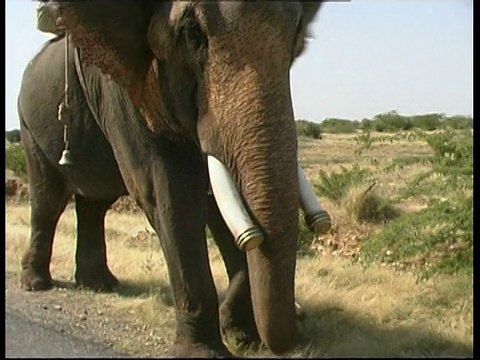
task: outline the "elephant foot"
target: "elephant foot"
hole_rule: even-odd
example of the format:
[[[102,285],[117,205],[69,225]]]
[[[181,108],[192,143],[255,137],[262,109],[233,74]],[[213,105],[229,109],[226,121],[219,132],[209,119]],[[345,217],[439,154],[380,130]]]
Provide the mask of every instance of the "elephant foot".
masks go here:
[[[118,286],[119,282],[117,278],[107,269],[95,272],[90,270],[88,271],[81,271],[77,270],[75,277],[76,285],[84,287],[96,291],[109,292],[114,290],[114,288]]]
[[[50,274],[47,272],[46,274],[41,272],[36,271],[31,268],[24,268],[21,273],[21,278],[20,280],[22,288],[28,291],[38,291],[47,290],[52,287],[52,280]]]
[[[250,346],[256,344],[260,344],[260,339],[254,319],[252,309],[245,306],[241,306],[233,307],[232,304],[223,302],[219,310],[221,332],[223,336],[234,342],[235,346],[241,347],[246,346]]]
[[[205,344],[194,344],[188,343],[178,342],[174,344],[170,356],[177,358],[236,358],[227,348],[223,343],[217,344],[213,346]]]

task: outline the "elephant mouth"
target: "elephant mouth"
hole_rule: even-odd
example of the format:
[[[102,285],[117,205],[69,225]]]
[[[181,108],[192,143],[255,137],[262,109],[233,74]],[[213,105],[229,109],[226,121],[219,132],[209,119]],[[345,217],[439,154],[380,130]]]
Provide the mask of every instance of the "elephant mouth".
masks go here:
[[[264,240],[264,236],[261,230],[255,223],[249,214],[235,183],[228,170],[222,162],[212,155],[208,155],[207,158],[211,189],[225,222],[234,237],[235,244],[240,249],[244,251],[250,251],[260,246]],[[323,234],[323,230],[320,225],[324,211],[317,199],[311,185],[305,176],[300,164],[298,164],[299,198],[300,206],[305,216],[308,227],[318,235]]]

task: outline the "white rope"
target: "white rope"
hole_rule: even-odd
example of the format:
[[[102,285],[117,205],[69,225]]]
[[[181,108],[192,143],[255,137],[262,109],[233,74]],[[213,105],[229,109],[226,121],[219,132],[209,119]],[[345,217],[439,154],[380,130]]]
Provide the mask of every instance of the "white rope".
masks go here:
[[[68,101],[68,86],[69,88],[68,79],[68,67],[69,49],[68,34],[66,31],[65,36],[65,60],[64,67],[65,75],[64,73],[65,81],[65,85],[64,90],[63,99],[58,109],[58,118],[60,121],[64,121],[64,131],[63,138],[65,146],[65,150],[67,150],[69,145],[68,138],[68,123],[67,119],[68,117],[66,114],[69,106]]]
[[[64,88],[65,96],[65,105],[68,109],[68,65],[69,49],[68,34],[66,31],[65,36],[65,90]]]

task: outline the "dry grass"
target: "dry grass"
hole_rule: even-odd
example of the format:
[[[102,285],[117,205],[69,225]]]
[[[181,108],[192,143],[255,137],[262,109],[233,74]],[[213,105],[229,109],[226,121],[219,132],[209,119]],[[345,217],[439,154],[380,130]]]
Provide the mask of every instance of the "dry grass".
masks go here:
[[[391,220],[399,216],[401,212],[398,208],[388,203],[386,199],[377,193],[373,187],[369,187],[365,189],[365,186],[354,186],[348,190],[341,202],[341,207],[344,211],[346,215],[341,218],[350,220],[352,222],[360,223],[367,222],[377,224],[381,224],[389,220]]]
[[[297,299],[307,312],[307,319],[300,323],[305,340],[290,356],[295,357],[471,357],[473,353],[473,285],[470,277],[438,277],[418,283],[414,275],[405,271],[400,272],[385,266],[372,266],[366,269],[342,257],[324,253],[315,257],[306,257],[298,260],[296,280]],[[106,219],[106,230],[109,264],[112,271],[123,284],[114,294],[95,294],[68,286],[63,294],[74,306],[73,314],[79,309],[95,307],[101,308],[103,318],[111,319],[107,329],[118,329],[113,324],[122,323],[122,336],[110,337],[116,349],[138,356],[159,357],[171,343],[174,336],[175,320],[165,262],[160,250],[158,239],[146,229],[144,215],[109,212]],[[410,178],[429,167],[421,165],[387,173],[378,170],[389,164],[393,158],[401,156],[421,156],[429,153],[429,149],[424,143],[406,140],[392,143],[376,143],[360,156],[353,155],[358,147],[352,135],[324,134],[324,140],[301,139],[299,159],[308,177],[315,182],[319,170],[336,171],[355,162],[374,171],[377,186],[366,194],[363,188],[352,189],[339,206],[326,199],[321,199],[322,204],[331,214],[337,228],[342,227],[343,234],[378,230],[383,225],[377,224],[367,229],[364,219],[381,220],[397,214],[398,208],[382,208],[382,212],[375,211],[382,199],[398,193]],[[51,267],[53,278],[71,286],[74,272],[75,232],[75,212],[70,204],[58,224]],[[20,258],[27,246],[29,233],[29,205],[12,203],[7,205],[6,218],[6,271],[18,277],[20,270]],[[210,246],[210,259],[215,282],[221,299],[227,287],[226,273],[217,248]],[[31,294],[29,301],[60,301],[59,292],[54,290],[43,294]],[[401,204],[401,211],[416,211],[424,207],[426,200],[420,197]],[[255,349],[234,349],[238,354],[250,357],[271,356],[267,351]],[[92,314],[91,325],[99,321]],[[26,292],[19,292],[21,297],[27,297]],[[74,321],[67,317],[65,321]]]
[[[414,275],[407,273],[396,273],[384,267],[373,267],[366,270],[343,259],[332,256],[299,259],[296,279],[298,300],[304,307],[309,317],[300,325],[307,339],[291,356],[296,357],[417,357],[472,356],[473,338],[473,301],[471,280],[464,278],[439,278],[417,284]],[[156,329],[161,333],[162,343],[166,346],[171,343],[174,333],[174,310],[172,306],[165,264],[155,237],[145,232],[145,218],[140,215],[125,215],[111,212],[107,216],[108,259],[111,268],[124,285],[114,294],[89,294],[89,301],[100,303],[111,318],[143,325],[137,332],[133,331],[115,342],[115,348],[139,356],[154,356],[152,344],[138,342],[138,334]],[[18,273],[20,257],[27,245],[29,232],[29,213],[27,205],[12,204],[7,206],[6,225],[6,264],[8,272]],[[55,279],[71,283],[74,270],[74,247],[75,215],[71,205],[62,217],[57,230],[51,269]],[[210,257],[215,280],[221,295],[227,286],[224,267],[217,249],[212,247]],[[263,350],[237,350],[241,355],[254,357],[271,355]],[[85,292],[69,289],[73,300]]]
[[[386,167],[396,158],[406,156],[422,156],[431,154],[431,150],[425,142],[420,141],[398,140],[392,143],[388,142],[375,143],[368,149],[363,151],[360,156],[354,153],[359,147],[355,140],[355,134],[328,134],[323,134],[323,140],[316,140],[308,138],[302,138],[299,142],[299,160],[308,179],[312,182],[318,182],[320,169],[328,173],[340,171],[342,167],[348,167],[357,162],[361,167],[372,171],[376,181],[375,191],[367,198],[362,199],[368,201],[375,197],[389,198],[396,195],[407,186],[407,182],[416,175],[430,169],[430,165],[418,164],[389,172],[381,171]],[[352,205],[361,199],[360,193],[362,189],[354,189],[346,200],[347,204],[338,205],[326,199],[321,198],[322,205],[329,211],[334,219],[345,225],[351,223],[352,218],[351,214],[356,212],[354,208],[346,212],[343,205]],[[427,198],[417,197],[397,205],[395,209],[390,209],[391,215],[396,211],[418,211],[426,206]],[[379,133],[372,133],[373,138],[386,135]]]

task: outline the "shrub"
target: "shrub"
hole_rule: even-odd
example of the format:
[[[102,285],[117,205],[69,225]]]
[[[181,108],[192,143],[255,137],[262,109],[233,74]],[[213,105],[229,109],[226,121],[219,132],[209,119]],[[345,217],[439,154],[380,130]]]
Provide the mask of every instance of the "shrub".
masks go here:
[[[321,125],[318,123],[311,122],[306,120],[297,120],[296,122],[297,136],[302,136],[309,137],[315,139],[320,139],[322,138],[321,133],[322,133],[321,129]]]
[[[309,256],[314,255],[317,253],[311,249],[312,242],[314,241],[315,237],[314,233],[309,229],[306,223],[302,214],[300,212],[299,217],[299,230],[297,240],[297,256]]]
[[[25,177],[27,172],[25,154],[23,148],[20,144],[12,144],[5,148],[5,162],[6,168],[14,172],[17,176]]]
[[[427,157],[412,157],[395,161],[395,166],[402,167],[425,162],[431,165],[431,169],[421,173],[412,180],[400,197],[405,199],[417,195],[428,198],[428,207],[420,212],[403,215],[387,224],[381,232],[363,242],[361,253],[362,261],[368,262],[373,260],[415,267],[420,270],[421,278],[427,278],[437,273],[454,274],[460,272],[472,273],[473,267],[473,137],[471,130],[460,132],[446,131],[429,135],[419,131],[415,133],[417,138],[423,139],[432,148],[433,154]]]
[[[473,129],[473,118],[469,116],[455,115],[456,116],[449,117],[445,119],[442,123],[443,128],[460,129]]]
[[[372,120],[368,119],[364,118],[366,119],[362,119],[362,120],[359,127],[361,130],[366,131],[374,129],[373,122]]]
[[[432,167],[430,170],[422,172],[413,178],[409,183],[407,188],[401,196],[405,198],[416,195],[428,195],[434,197],[442,196],[448,192],[457,192],[473,188],[473,133],[469,130],[461,132],[455,132],[450,130],[432,134],[426,134],[420,131],[416,131],[417,138],[423,139],[431,148],[434,153],[430,156],[404,159],[398,159],[388,168],[410,166],[417,163],[429,163]]]
[[[370,148],[375,141],[375,140],[371,135],[370,129],[367,126],[366,128],[362,128],[360,132],[358,132],[355,136],[355,141],[359,147],[358,148],[355,152],[356,156],[361,154],[363,150]]]
[[[385,131],[389,132],[393,132],[403,130],[410,130],[413,126],[410,118],[400,115],[395,111],[391,111],[389,112],[375,115],[373,119],[373,125],[375,130],[381,132]]]
[[[436,273],[454,274],[460,272],[472,273],[473,269],[473,200],[471,196],[443,202],[439,201],[427,208],[417,213],[406,214],[387,224],[383,231],[369,239],[364,240],[361,251],[363,259],[368,262],[374,260],[390,263],[398,263],[406,266],[415,267],[420,270],[421,278],[427,278]]]
[[[21,137],[20,130],[16,129],[13,130],[7,131],[6,130],[5,134],[7,141],[9,141],[11,143],[20,143],[21,139]]]
[[[356,131],[360,127],[360,123],[357,121],[353,121],[342,119],[325,119],[321,124],[321,128],[323,132],[334,133],[352,133]]]
[[[347,190],[341,202],[341,206],[353,222],[365,222],[381,224],[398,217],[400,215],[400,211],[396,208],[395,208],[390,200],[383,197],[374,191],[375,182],[366,189],[365,186],[353,186]]]
[[[412,126],[419,129],[428,131],[435,130],[441,127],[441,122],[444,118],[444,114],[439,114],[431,113],[433,114],[417,115],[412,117],[411,120]]]
[[[319,180],[314,184],[314,188],[318,191],[320,195],[330,199],[335,202],[339,203],[349,189],[354,186],[364,183],[368,180],[373,181],[370,170],[360,168],[359,164],[355,164],[349,169],[342,166],[340,172],[332,172],[330,175],[321,169],[319,173]]]

